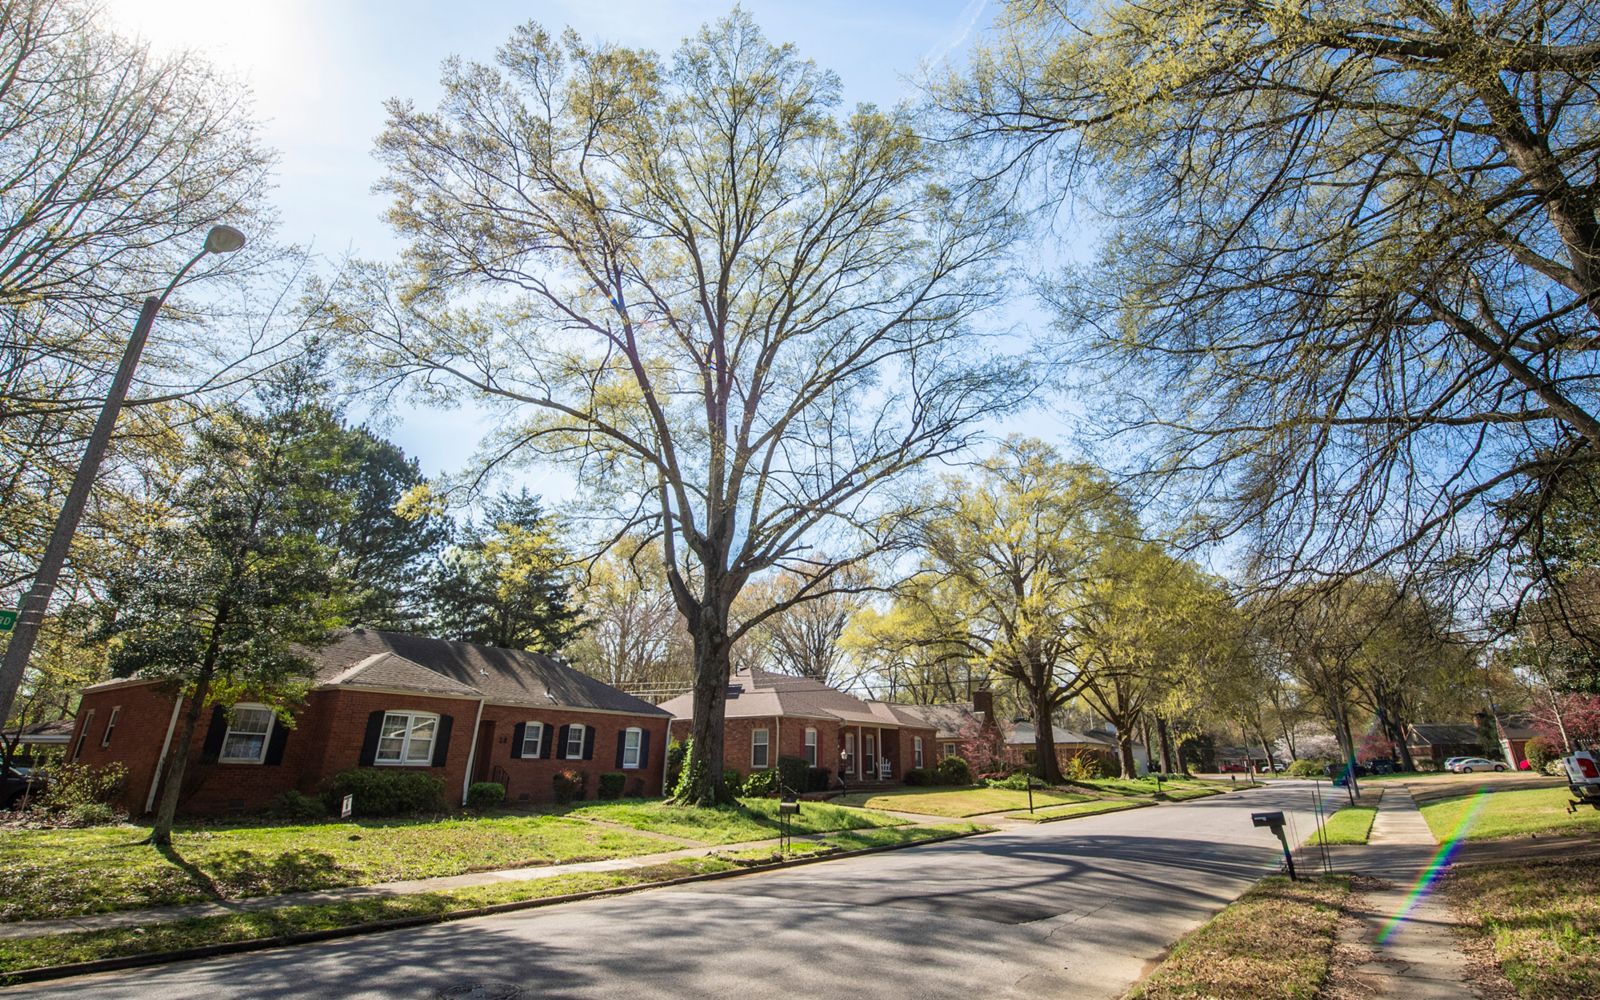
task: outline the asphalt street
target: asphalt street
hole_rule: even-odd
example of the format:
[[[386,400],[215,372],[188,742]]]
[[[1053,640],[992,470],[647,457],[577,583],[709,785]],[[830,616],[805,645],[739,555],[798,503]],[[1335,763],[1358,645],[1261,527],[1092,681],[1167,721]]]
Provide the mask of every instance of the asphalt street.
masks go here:
[[[737,998],[741,1000],[849,998],[1111,998],[1119,995],[1158,961],[1172,943],[1276,867],[1282,852],[1268,831],[1252,827],[1250,812],[1284,808],[1304,836],[1312,824],[1310,783],[1277,782],[1264,789],[988,834],[979,837],[775,872],[303,946],[0,990],[5,997],[157,998],[161,1000],[305,997],[400,998]]]

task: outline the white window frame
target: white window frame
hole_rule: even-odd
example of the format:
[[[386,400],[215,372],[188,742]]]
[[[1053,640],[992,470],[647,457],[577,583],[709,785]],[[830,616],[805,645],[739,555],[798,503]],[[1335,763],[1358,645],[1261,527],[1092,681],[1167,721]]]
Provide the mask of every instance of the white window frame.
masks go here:
[[[771,767],[770,738],[770,731],[764,728],[752,729],[751,762],[752,767],[765,769]],[[762,760],[758,762],[757,753],[758,747],[762,752]]]
[[[818,730],[812,726],[804,729],[804,757],[808,766],[818,767]]]
[[[108,747],[119,719],[121,705],[113,707],[105,728],[100,745],[103,748]]]
[[[437,744],[440,716],[436,713],[400,710],[396,711],[385,711],[378,745],[374,753],[374,764],[380,766],[394,766],[423,767],[432,766],[432,757]],[[398,758],[393,759],[383,758],[383,733],[389,731],[391,718],[403,718],[407,719]],[[411,752],[414,731],[422,720],[431,720],[433,724],[432,733],[427,742],[428,752],[423,759],[413,759]]]
[[[921,769],[924,765],[924,749],[923,738],[919,736],[913,736],[913,748],[914,768]]]
[[[73,753],[72,759],[76,761],[80,759],[96,714],[96,709],[90,708],[87,713]]]
[[[543,722],[530,721],[525,723],[521,752],[521,758],[541,758],[544,745],[546,726]],[[532,746],[530,751],[530,741]]]
[[[218,759],[218,763],[249,764],[259,764],[264,761],[273,731],[277,723],[276,715],[269,707],[256,703],[239,703],[230,707],[226,714],[228,723],[224,733]],[[252,731],[238,730],[242,735],[262,736],[260,750],[253,756],[227,756],[228,739],[234,732],[235,714],[241,710],[266,712],[267,724],[264,732],[258,733]]]
[[[628,727],[624,732],[622,768],[626,770],[640,769],[641,765],[642,747],[642,729],[637,727]]]
[[[578,760],[583,759],[588,727],[582,724],[569,725],[568,736],[564,750],[565,759]],[[576,741],[576,750],[574,753],[574,741]]]
[[[958,755],[958,746],[954,743],[944,743],[941,749],[941,758],[946,759],[954,757]]]

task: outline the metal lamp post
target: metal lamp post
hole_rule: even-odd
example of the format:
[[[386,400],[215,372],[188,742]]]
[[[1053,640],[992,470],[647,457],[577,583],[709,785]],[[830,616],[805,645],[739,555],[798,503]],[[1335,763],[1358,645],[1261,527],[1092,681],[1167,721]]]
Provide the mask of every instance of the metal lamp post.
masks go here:
[[[204,255],[232,253],[246,244],[245,234],[229,226],[218,225],[209,230],[203,248],[178,271],[161,295],[147,297],[125,351],[43,555],[33,586],[21,602],[20,612],[0,669],[0,721],[8,717],[56,584],[134,374],[158,310],[182,278]]]

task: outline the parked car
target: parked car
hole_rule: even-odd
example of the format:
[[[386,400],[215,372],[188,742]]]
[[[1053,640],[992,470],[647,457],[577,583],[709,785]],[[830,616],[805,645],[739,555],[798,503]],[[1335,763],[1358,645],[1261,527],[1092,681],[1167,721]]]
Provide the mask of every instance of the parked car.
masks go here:
[[[1567,810],[1570,815],[1585,803],[1600,811],[1600,762],[1593,751],[1580,751],[1561,759],[1568,782],[1569,789],[1575,798],[1569,802]]]
[[[1461,756],[1447,757],[1441,764],[1442,771],[1454,773],[1455,769],[1455,765],[1470,758]]]
[[[1507,771],[1506,763],[1494,761],[1480,757],[1469,757],[1458,760],[1452,770],[1456,773],[1473,773],[1477,771]]]
[[[0,809],[9,810],[17,808],[25,797],[35,796],[44,790],[45,776],[33,768],[12,766],[6,769],[0,780]]]

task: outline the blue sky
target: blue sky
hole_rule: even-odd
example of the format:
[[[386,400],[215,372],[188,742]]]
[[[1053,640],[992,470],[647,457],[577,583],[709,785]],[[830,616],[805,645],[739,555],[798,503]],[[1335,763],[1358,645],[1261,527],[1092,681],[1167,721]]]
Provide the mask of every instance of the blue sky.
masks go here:
[[[192,50],[245,80],[252,89],[267,141],[280,152],[276,198],[283,240],[312,246],[331,259],[348,253],[389,259],[399,246],[381,218],[387,201],[370,190],[381,173],[370,151],[383,122],[383,100],[401,96],[429,108],[438,101],[438,64],[451,55],[487,62],[515,25],[532,18],[554,30],[570,25],[584,36],[670,52],[686,35],[731,9],[719,3],[665,2],[422,2],[418,0],[278,0],[249,3],[208,0],[109,0],[108,13],[123,30],[141,35],[158,48]],[[840,74],[846,102],[890,104],[913,95],[920,66],[947,58],[959,60],[996,13],[991,0],[877,0],[790,2],[748,0],[743,4],[773,41],[794,42],[800,54]],[[434,476],[463,466],[481,427],[483,413],[463,410],[408,412],[386,430]],[[563,475],[531,475],[529,486],[558,500],[569,488]],[[1011,320],[1031,326],[1043,321],[1035,309],[1022,303]],[[1033,417],[1027,428],[1040,434],[1054,422]]]

